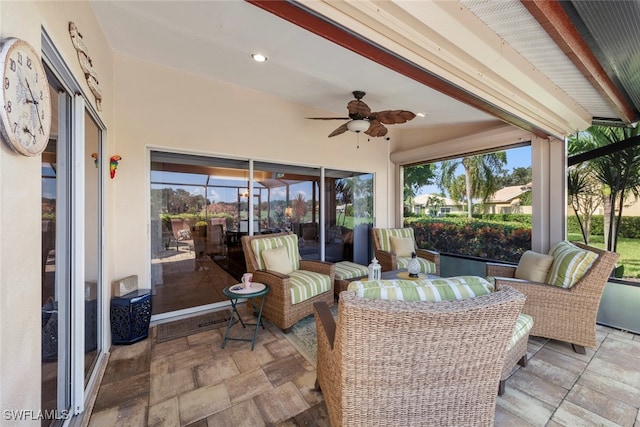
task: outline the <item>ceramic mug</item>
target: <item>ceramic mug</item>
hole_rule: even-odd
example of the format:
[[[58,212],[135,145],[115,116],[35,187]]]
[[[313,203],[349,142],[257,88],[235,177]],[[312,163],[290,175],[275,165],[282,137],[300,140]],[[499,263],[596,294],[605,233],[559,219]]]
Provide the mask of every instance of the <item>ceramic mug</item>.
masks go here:
[[[250,288],[253,276],[252,273],[244,273],[242,277],[242,281],[244,288]]]

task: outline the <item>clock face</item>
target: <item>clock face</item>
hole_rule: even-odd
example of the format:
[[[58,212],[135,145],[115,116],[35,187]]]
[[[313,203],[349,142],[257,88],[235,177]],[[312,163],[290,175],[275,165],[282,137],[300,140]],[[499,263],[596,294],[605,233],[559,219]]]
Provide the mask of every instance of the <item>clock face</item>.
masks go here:
[[[2,72],[2,89],[0,93],[0,125],[1,137],[12,149],[26,156],[35,156],[43,152],[48,143],[51,123],[51,107],[49,87],[44,68],[36,51],[25,41],[13,38],[7,38],[4,42],[0,51],[0,68]]]

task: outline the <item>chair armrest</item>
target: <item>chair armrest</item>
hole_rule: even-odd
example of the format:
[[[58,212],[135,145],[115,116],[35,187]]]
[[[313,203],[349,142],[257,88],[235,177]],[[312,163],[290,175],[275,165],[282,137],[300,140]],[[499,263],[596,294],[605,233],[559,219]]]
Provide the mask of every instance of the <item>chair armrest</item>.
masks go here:
[[[440,256],[439,252],[423,249],[416,249],[416,253],[417,257],[425,259],[434,263],[436,267],[435,275],[439,275],[440,267]]]
[[[275,271],[267,270],[257,270],[253,272],[253,281],[261,283],[266,282],[270,283],[276,280],[283,281],[281,280],[289,279],[289,276]]]
[[[514,277],[517,266],[508,264],[497,263],[487,262],[486,265],[486,277],[491,276],[512,278]]]
[[[382,268],[382,271],[388,271],[396,269],[397,263],[395,255],[390,252],[376,249],[374,255],[378,261]]]
[[[421,258],[423,258],[433,262],[436,262],[437,259],[438,261],[440,256],[439,252],[434,251],[425,249],[416,249],[415,251],[417,256]]]
[[[323,302],[314,302],[314,311],[318,333],[323,333],[326,338],[331,350],[333,350],[336,330],[336,324],[332,314],[327,303],[322,301]]]

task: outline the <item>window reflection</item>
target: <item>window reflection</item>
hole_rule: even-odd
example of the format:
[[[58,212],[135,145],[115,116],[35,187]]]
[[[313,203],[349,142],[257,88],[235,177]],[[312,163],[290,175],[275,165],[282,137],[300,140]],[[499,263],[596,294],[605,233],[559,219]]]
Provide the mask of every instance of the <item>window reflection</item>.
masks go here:
[[[253,176],[250,182],[249,161],[155,152],[151,152],[151,261],[153,304],[153,315],[226,301],[221,289],[237,282],[246,270],[240,239],[243,235],[291,232],[298,236],[298,248],[302,259],[323,259],[323,250],[328,261],[351,260],[367,265],[370,257],[370,229],[373,218],[373,175],[339,171],[329,171],[325,183],[333,197],[325,197],[327,208],[320,205],[320,169],[263,162],[253,162]],[[323,225],[327,229],[323,242],[320,215],[323,209],[330,221]],[[335,235],[336,227],[340,227],[340,236]],[[332,226],[331,239],[328,232]]]
[[[85,111],[85,157],[84,161],[85,175],[85,246],[84,269],[85,281],[84,294],[85,306],[84,310],[85,324],[85,356],[84,360],[85,376],[85,384],[88,383],[92,370],[97,363],[99,350],[98,345],[98,311],[100,290],[100,198],[101,190],[100,177],[101,165],[91,156],[94,152],[99,159],[100,149],[100,129],[89,113]]]

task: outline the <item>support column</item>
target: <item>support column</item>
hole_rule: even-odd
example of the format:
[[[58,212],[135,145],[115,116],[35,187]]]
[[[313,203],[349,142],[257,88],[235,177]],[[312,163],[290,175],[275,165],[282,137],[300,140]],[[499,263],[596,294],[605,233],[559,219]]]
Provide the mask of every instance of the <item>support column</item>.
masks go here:
[[[552,245],[566,238],[566,210],[567,206],[566,191],[566,145],[564,141],[555,138],[545,139],[535,137],[531,139],[532,157],[533,207],[532,230],[532,250],[546,254]]]

